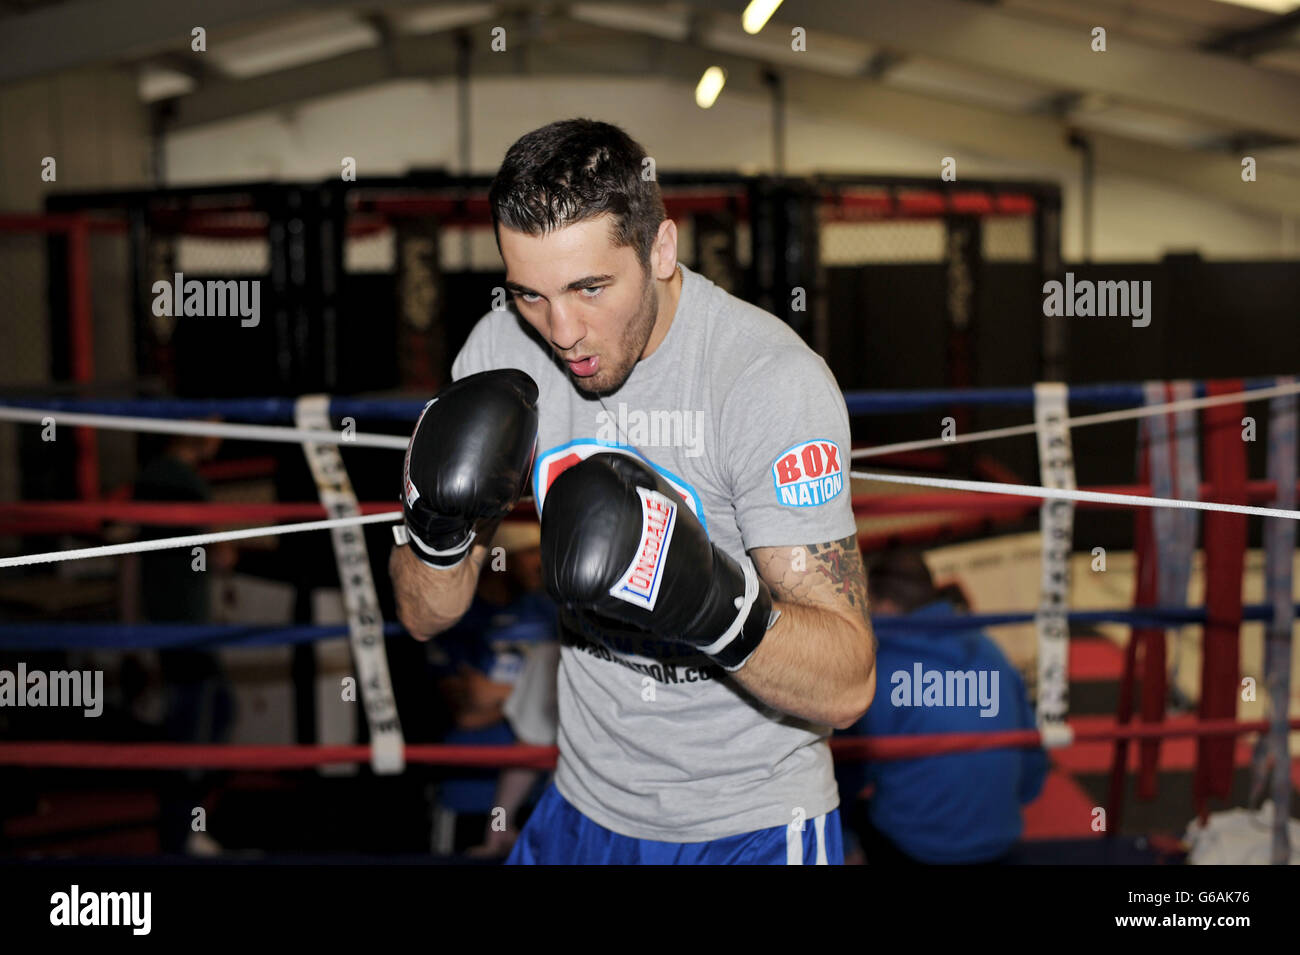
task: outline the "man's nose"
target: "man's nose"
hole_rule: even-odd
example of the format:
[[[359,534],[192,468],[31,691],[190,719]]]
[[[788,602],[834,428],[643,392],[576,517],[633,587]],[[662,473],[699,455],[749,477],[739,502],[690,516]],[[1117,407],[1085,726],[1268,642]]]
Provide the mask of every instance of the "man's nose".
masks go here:
[[[552,307],[550,319],[550,338],[556,348],[563,352],[568,352],[579,344],[585,335],[585,329],[580,319],[563,305],[556,305]]]

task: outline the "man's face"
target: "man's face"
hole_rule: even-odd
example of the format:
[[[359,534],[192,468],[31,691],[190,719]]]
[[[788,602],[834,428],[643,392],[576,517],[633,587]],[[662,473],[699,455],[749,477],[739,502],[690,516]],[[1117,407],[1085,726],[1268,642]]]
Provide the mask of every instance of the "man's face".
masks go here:
[[[507,268],[507,284],[520,314],[548,343],[567,368],[576,386],[587,393],[608,393],[620,387],[643,355],[654,328],[658,309],[658,296],[652,274],[642,269],[631,246],[616,247],[611,240],[611,217],[607,215],[569,225],[543,236],[530,236],[501,226],[500,233],[501,252]]]

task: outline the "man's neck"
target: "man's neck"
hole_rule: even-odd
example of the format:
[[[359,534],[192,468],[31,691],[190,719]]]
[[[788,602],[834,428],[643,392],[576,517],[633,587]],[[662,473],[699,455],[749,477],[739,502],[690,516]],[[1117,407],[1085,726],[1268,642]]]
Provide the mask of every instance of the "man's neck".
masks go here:
[[[657,315],[654,329],[646,348],[641,357],[646,358],[653,354],[666,337],[674,319],[682,290],[683,274],[679,265],[674,270],[672,278],[663,283],[660,292]]]

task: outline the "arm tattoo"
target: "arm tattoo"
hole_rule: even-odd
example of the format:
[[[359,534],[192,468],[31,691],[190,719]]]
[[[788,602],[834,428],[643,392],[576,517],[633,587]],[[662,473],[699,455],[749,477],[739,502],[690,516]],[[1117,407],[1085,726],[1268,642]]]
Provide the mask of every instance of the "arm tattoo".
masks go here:
[[[866,612],[867,604],[865,573],[863,561],[858,548],[856,535],[833,542],[808,546],[810,569],[815,568],[816,572],[830,582],[836,593],[843,595],[851,605],[860,611]]]
[[[760,548],[752,552],[758,573],[768,584],[775,599],[803,605],[846,608],[851,608],[865,618],[868,606],[863,561],[858,549],[856,535],[838,541],[790,548],[782,547]]]

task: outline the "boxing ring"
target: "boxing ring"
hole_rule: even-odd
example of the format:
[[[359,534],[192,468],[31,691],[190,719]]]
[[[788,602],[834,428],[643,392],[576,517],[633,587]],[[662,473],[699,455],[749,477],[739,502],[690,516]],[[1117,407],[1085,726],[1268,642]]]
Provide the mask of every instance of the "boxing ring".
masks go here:
[[[1226,798],[1236,738],[1257,734],[1256,776],[1269,776],[1274,805],[1289,805],[1292,784],[1288,740],[1300,721],[1289,713],[1292,633],[1296,609],[1292,576],[1297,492],[1295,457],[1296,379],[1281,379],[849,393],[844,398],[851,418],[982,405],[1033,409],[1034,420],[1015,426],[853,449],[852,500],[864,553],[899,542],[933,542],[1020,525],[1039,511],[1042,572],[1036,609],[961,615],[944,623],[955,630],[1033,623],[1037,638],[1038,729],[880,738],[834,738],[829,745],[836,760],[902,760],[1006,747],[1062,749],[1089,743],[1112,746],[1108,835],[1120,831],[1130,743],[1139,745],[1138,793],[1152,798],[1161,742],[1178,738],[1196,741],[1195,799],[1203,818],[1209,797]],[[359,545],[354,527],[399,522],[403,511],[392,502],[355,500],[344,474],[318,480],[320,502],[182,503],[129,500],[125,493],[77,501],[28,501],[0,505],[0,534],[102,534],[111,525],[246,527],[0,558],[0,574],[21,567],[330,529],[338,557]],[[301,445],[309,457],[337,447],[402,451],[406,437],[356,430],[358,420],[409,427],[424,406],[421,401],[315,397],[300,399],[27,399],[0,402],[0,421],[161,434],[183,434]],[[551,769],[558,753],[554,747],[406,744],[397,732],[363,745],[233,745],[25,741],[0,741],[0,767],[134,770],[235,769],[275,772],[351,763],[393,775],[408,766]],[[374,641],[404,633],[396,623],[359,619],[355,612],[345,626],[289,626],[55,623],[0,625],[0,651],[27,651],[290,646],[350,635],[357,655],[361,633],[369,634],[369,662],[357,659],[357,672],[376,667]],[[1087,610],[1068,607],[1074,508],[1132,509],[1135,517],[1135,606]],[[1084,725],[1072,720],[1068,700],[1071,626],[1101,623],[1128,627],[1118,709],[1108,726]],[[1070,441],[1073,430],[1125,421],[1140,423],[1138,484],[1076,487]],[[942,470],[947,449],[957,445],[1033,436],[1039,444],[1040,484],[1020,484],[991,466],[977,469],[989,480],[966,480],[904,472],[908,469]],[[1166,631],[1191,625],[1202,627],[1201,693],[1194,720],[1166,719]],[[1264,683],[1271,701],[1267,719],[1237,720],[1239,627],[1247,620],[1267,625]],[[1245,604],[1241,582],[1248,516],[1266,518],[1267,602]],[[1200,548],[1206,552],[1206,604],[1192,607],[1163,579]],[[1268,423],[1268,474],[1249,481],[1242,430],[1248,408]],[[1174,433],[1202,440],[1204,473],[1187,467]],[[904,633],[916,625],[905,618],[873,615],[877,633]],[[1274,861],[1284,861],[1290,852],[1283,813],[1276,813]],[[93,442],[79,440],[79,475],[94,471]],[[873,519],[907,515],[919,519],[901,527],[871,527]],[[536,520],[531,501],[523,501],[510,519]],[[366,700],[372,728],[385,701]],[[1204,513],[1200,545],[1194,519]],[[908,493],[880,493],[881,485]]]

